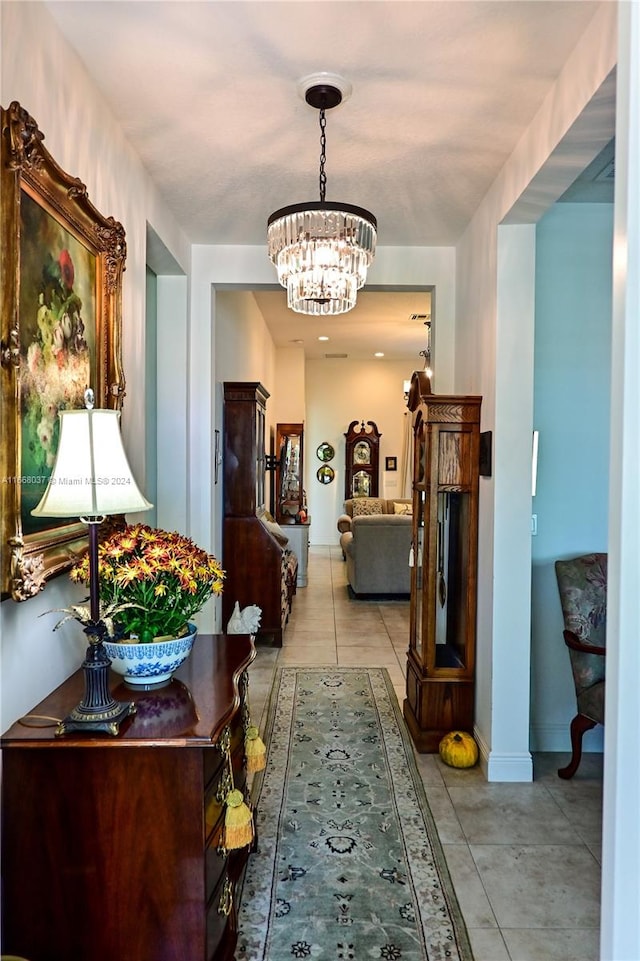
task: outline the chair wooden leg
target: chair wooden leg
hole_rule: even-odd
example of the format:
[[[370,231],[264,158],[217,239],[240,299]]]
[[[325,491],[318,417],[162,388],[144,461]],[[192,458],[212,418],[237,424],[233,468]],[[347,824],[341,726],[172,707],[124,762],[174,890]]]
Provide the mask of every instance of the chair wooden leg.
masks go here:
[[[597,722],[582,714],[577,714],[573,719],[570,726],[572,753],[571,760],[567,766],[558,770],[558,776],[564,779],[569,779],[573,777],[580,763],[582,754],[582,739],[585,732],[595,727]]]

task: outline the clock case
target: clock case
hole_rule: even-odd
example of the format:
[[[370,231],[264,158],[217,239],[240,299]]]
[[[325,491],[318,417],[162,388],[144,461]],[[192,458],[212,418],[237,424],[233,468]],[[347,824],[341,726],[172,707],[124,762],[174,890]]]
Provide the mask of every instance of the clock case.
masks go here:
[[[381,434],[373,421],[361,422],[355,420],[350,423],[348,430],[345,434],[345,499],[367,496],[372,497],[379,497],[379,451]]]
[[[443,735],[457,729],[473,733],[474,716],[479,468],[481,397],[432,395],[429,378],[421,371],[413,374],[408,403],[412,415],[413,435],[413,524],[410,624],[410,640],[407,658],[406,691],[403,713],[417,750],[424,753],[436,753]]]

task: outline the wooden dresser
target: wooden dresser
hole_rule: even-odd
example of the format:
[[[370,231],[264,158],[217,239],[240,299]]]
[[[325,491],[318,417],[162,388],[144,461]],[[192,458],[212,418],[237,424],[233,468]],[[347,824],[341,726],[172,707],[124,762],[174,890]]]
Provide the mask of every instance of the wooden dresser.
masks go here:
[[[112,690],[116,699],[136,701],[137,713],[124,724],[119,735],[54,735],[55,726],[37,729],[16,722],[2,738],[3,764],[2,817],[3,952],[20,955],[32,961],[231,961],[237,940],[234,888],[248,855],[248,848],[228,853],[220,848],[229,778],[223,745],[230,742],[235,786],[244,789],[244,723],[246,719],[247,668],[256,654],[248,635],[199,635],[191,655],[166,688],[147,692],[130,691],[112,673]],[[60,719],[82,698],[83,678],[80,670],[30,712]]]

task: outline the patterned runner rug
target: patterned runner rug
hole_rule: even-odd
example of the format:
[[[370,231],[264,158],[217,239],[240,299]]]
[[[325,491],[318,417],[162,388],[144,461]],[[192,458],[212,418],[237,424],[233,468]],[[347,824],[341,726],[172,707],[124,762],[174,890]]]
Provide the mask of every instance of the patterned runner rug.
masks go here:
[[[236,957],[245,961],[285,961],[294,957],[323,961],[445,961],[473,961],[470,946],[408,736],[387,671],[381,668],[300,667],[277,670],[265,739],[268,746],[267,768],[261,776],[257,814],[258,850],[249,858],[239,914],[239,937]]]

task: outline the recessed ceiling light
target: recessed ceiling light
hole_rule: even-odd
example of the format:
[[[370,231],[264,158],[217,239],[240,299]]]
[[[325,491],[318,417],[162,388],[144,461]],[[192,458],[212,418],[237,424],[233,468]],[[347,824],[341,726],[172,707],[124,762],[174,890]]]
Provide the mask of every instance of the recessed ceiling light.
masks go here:
[[[301,339],[293,339],[289,342],[296,345],[303,345],[304,341]]]
[[[377,352],[373,355],[378,358],[384,357],[384,353],[382,352]]]
[[[325,335],[322,335],[318,337],[319,342],[320,341],[329,341],[329,337]]]

